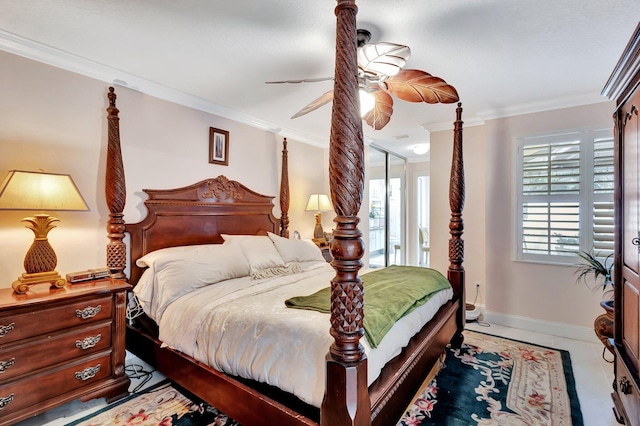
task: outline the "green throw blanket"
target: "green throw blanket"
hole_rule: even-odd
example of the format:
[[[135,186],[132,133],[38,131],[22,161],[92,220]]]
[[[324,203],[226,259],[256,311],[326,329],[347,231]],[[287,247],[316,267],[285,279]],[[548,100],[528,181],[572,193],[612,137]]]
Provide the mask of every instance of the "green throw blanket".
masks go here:
[[[432,269],[420,267],[392,265],[386,268],[367,273],[361,276],[364,287],[364,328],[367,339],[371,347],[375,349],[397,320],[425,303],[437,292],[450,287],[448,280],[439,272]],[[330,288],[326,288],[311,295],[291,298],[285,301],[286,306],[293,308],[313,310],[325,313],[330,313]]]

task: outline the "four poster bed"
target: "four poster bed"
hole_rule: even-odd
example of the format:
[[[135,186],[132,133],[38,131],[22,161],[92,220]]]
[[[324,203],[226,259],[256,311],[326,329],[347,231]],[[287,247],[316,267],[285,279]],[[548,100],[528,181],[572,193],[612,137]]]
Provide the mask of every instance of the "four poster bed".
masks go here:
[[[364,246],[357,225],[364,184],[364,165],[361,120],[357,111],[357,89],[355,49],[355,2],[339,0],[336,14],[338,19],[336,69],[330,148],[330,182],[332,199],[337,216],[331,247],[331,266],[318,259],[289,240],[289,188],[286,138],[283,145],[279,219],[273,215],[273,197],[258,194],[240,183],[221,176],[178,189],[146,190],[148,215],[139,223],[124,224],[125,185],[115,92],[109,88],[106,194],[110,211],[107,262],[113,278],[125,278],[127,248],[123,240],[127,232],[130,236],[130,282],[147,305],[147,314],[127,326],[127,349],[183,387],[246,426],[257,425],[390,425],[396,423],[441,357],[447,344],[460,345],[465,321],[462,211],[464,200],[461,104],[456,111],[450,190],[451,215],[449,249],[450,264],[446,276],[451,292],[435,306],[425,315],[421,306],[397,322],[423,315],[406,339],[387,351],[386,335],[376,348],[363,334],[364,292],[359,273]],[[277,290],[300,285],[296,277],[304,275],[307,280],[321,280],[324,287],[330,286],[330,314],[306,312],[312,319],[284,306],[282,299],[292,296],[287,292],[278,293],[278,306],[265,308],[266,316],[290,322],[287,330],[261,341],[263,328],[244,318],[234,330],[230,317],[224,316],[222,329],[228,328],[227,334],[247,334],[261,346],[251,348],[246,342],[230,344],[240,347],[238,354],[226,358],[242,358],[251,352],[251,363],[262,357],[271,359],[257,369],[274,370],[279,360],[286,363],[275,380],[247,379],[242,372],[245,367],[233,367],[237,374],[226,374],[215,368],[222,362],[203,351],[204,341],[193,345],[182,338],[195,334],[195,314],[173,301],[189,298],[195,303],[205,304],[215,299],[225,312],[246,311],[252,315],[262,310],[252,295],[242,299],[245,289],[266,283]],[[254,274],[255,262],[262,263],[266,252],[276,246],[283,260],[292,255],[298,269],[284,273],[285,285],[271,275]],[[190,267],[172,270],[172,287],[158,287],[160,269],[188,256],[210,256],[215,262],[187,262]],[[201,267],[217,276],[215,285],[196,285],[187,292],[186,287],[200,279],[193,271]],[[328,349],[316,355],[307,353],[315,345],[304,337],[308,326],[311,334],[321,334]],[[215,354],[227,338],[214,339],[215,332],[206,331],[200,339],[211,340]],[[289,376],[302,376],[302,385],[286,384]],[[226,288],[229,292],[215,296],[207,292]],[[298,345],[285,339],[299,332]],[[320,375],[320,392],[310,383]],[[289,268],[293,262],[279,262],[279,270]],[[403,333],[393,327],[387,336],[399,336]],[[250,252],[260,252],[264,257],[250,259]],[[227,271],[212,271],[216,262]],[[296,362],[312,358],[310,366]],[[177,337],[167,344],[165,336]],[[223,315],[206,313],[208,317]]]

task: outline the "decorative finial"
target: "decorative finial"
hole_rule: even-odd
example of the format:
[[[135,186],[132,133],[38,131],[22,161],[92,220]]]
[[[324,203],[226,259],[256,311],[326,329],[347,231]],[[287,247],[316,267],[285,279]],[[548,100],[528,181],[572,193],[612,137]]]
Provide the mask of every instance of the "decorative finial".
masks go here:
[[[110,108],[116,108],[115,102],[116,100],[116,95],[114,91],[114,87],[110,86],[112,87],[109,87],[108,99],[109,99]]]

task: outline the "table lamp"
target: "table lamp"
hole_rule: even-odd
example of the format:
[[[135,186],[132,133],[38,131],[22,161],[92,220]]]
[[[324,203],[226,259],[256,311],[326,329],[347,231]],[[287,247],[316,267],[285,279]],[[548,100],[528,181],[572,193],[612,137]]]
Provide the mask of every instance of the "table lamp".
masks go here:
[[[316,211],[315,216],[316,221],[314,231],[314,239],[324,239],[324,232],[322,226],[322,211],[332,211],[332,206],[327,195],[323,194],[315,193],[317,194],[311,194],[307,205],[305,211]]]
[[[88,208],[70,175],[28,171],[11,170],[0,188],[0,209],[9,210],[35,210],[40,212],[31,217],[27,217],[21,220],[27,223],[26,227],[32,230],[35,235],[33,243],[25,256],[24,263],[25,272],[11,285],[16,293],[26,293],[31,285],[42,283],[50,283],[52,288],[60,288],[65,286],[66,282],[55,269],[57,262],[57,257],[47,238],[48,233],[60,220],[43,212],[46,211],[86,211]]]

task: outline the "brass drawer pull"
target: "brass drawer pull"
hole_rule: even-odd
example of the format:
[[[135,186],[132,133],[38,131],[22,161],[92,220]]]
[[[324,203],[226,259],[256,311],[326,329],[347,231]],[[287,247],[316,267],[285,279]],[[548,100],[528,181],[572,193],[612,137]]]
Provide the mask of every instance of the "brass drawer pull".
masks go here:
[[[15,359],[16,358],[12,358],[6,361],[1,361],[0,359],[0,374],[5,372],[10,367],[14,365]]]
[[[5,397],[0,397],[0,410],[4,409],[8,404],[12,402],[14,398],[14,394],[13,393]]]
[[[14,330],[15,323],[11,323],[7,325],[0,325],[0,337],[3,337],[13,330]]]
[[[80,318],[81,319],[87,319],[91,318],[95,316],[99,313],[101,309],[101,305],[99,305],[95,307],[88,306],[90,307],[87,307],[82,310],[76,310],[76,317]]]
[[[85,338],[82,340],[76,340],[75,344],[76,348],[84,350],[94,347],[101,339],[101,335],[99,334],[95,336],[89,336]]]
[[[75,378],[79,380],[85,381],[90,379],[96,376],[96,375],[100,370],[100,364],[96,365],[98,366],[92,367],[88,367],[83,370],[84,371],[79,372],[75,372]]]

